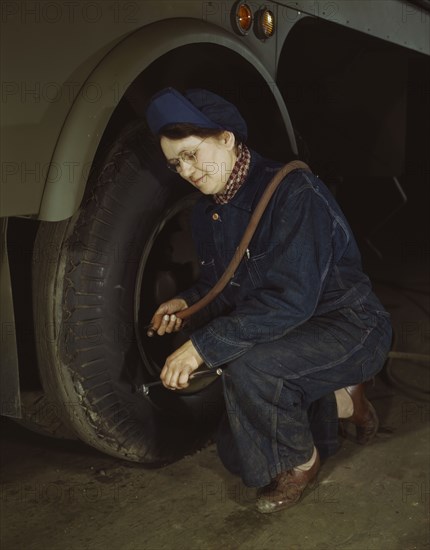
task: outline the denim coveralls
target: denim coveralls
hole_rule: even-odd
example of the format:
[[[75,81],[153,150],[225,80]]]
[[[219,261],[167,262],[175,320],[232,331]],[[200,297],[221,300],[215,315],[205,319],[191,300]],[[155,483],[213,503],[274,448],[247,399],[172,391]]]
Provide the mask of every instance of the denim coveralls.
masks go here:
[[[317,431],[310,424],[323,422],[337,428],[337,412],[333,391],[343,387],[359,383],[374,376],[382,367],[391,343],[391,326],[388,314],[372,291],[369,279],[362,271],[360,254],[348,223],[331,193],[317,177],[302,170],[295,170],[284,179],[270,201],[238,270],[221,295],[200,314],[190,339],[208,367],[227,366],[222,375],[226,407],[232,438],[239,459],[238,472],[247,486],[265,486],[279,473],[304,463],[310,459]],[[265,159],[251,150],[251,163],[247,178],[232,200],[224,205],[216,205],[209,195],[201,197],[194,208],[192,225],[201,271],[197,284],[180,295],[191,306],[211,288],[224,272],[248,224],[251,214],[267,184],[282,165]],[[318,400],[325,402],[324,419],[315,407]]]

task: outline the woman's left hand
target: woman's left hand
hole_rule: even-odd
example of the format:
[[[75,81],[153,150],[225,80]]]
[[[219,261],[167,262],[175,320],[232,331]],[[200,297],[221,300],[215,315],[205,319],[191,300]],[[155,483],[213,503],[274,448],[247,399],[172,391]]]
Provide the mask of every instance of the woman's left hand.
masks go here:
[[[192,342],[190,339],[167,358],[160,375],[161,380],[164,386],[169,389],[182,389],[188,387],[190,374],[195,371],[204,361],[197,351]]]

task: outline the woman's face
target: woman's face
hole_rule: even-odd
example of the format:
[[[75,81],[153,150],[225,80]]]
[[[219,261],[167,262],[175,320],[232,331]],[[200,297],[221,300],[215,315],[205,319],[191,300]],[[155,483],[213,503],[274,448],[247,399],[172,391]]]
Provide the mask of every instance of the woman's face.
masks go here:
[[[160,141],[161,148],[168,162],[177,165],[178,174],[204,194],[214,194],[222,192],[226,185],[237,158],[235,150],[235,139],[233,133],[225,131],[220,136],[204,138],[193,136],[175,140],[163,136]],[[195,162],[190,160],[190,153],[195,153]]]

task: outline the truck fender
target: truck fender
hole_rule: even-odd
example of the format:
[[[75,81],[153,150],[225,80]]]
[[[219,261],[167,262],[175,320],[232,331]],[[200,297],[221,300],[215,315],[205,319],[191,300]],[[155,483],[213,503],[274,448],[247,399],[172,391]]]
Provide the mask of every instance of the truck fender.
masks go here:
[[[38,219],[46,221],[58,221],[66,219],[74,214],[79,207],[85,188],[89,170],[91,166],[103,133],[117,105],[131,83],[153,62],[166,53],[181,46],[202,42],[219,44],[239,54],[258,71],[271,90],[286,128],[292,152],[297,153],[297,147],[291,122],[282,96],[275,83],[275,79],[239,38],[217,26],[206,22],[193,19],[182,18],[162,21],[145,26],[130,34],[107,54],[89,75],[82,88],[92,82],[97,83],[100,98],[95,109],[95,104],[86,100],[85,95],[78,93],[65,121],[54,151],[47,176]],[[59,175],[56,167],[65,165],[73,167]],[[117,94],[111,93],[114,85]]]

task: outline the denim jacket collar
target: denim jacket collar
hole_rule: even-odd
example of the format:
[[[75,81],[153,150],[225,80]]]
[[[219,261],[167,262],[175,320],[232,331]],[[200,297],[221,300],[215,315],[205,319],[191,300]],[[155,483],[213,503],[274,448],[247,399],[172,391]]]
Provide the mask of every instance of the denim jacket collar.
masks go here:
[[[239,190],[230,202],[230,205],[247,211],[251,212],[255,197],[258,189],[261,182],[259,178],[253,177],[253,173],[259,163],[261,156],[250,149],[251,157],[250,165],[247,177]]]
[[[265,188],[266,179],[270,180],[276,172],[282,165],[279,163],[273,163],[273,168],[268,168],[264,163],[263,157],[251,149],[250,148],[251,158],[248,174],[243,184],[231,201],[222,206],[232,206],[248,212],[252,212],[254,206],[257,193],[264,186]],[[205,199],[212,205],[216,205],[212,199],[211,196],[206,196]],[[265,171],[265,177],[257,177],[258,171],[262,171],[262,176]]]

